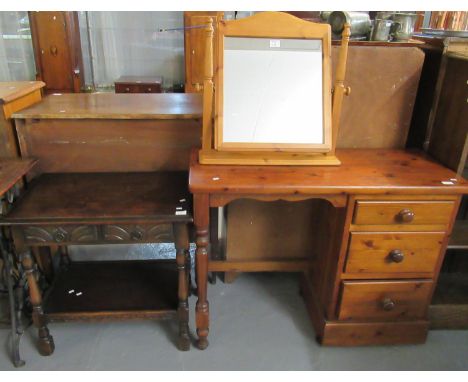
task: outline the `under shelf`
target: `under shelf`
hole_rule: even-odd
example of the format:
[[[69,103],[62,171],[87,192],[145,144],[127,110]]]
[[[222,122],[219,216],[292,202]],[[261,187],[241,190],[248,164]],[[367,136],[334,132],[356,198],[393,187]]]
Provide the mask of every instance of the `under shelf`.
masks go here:
[[[73,262],[64,270],[59,273],[46,295],[44,302],[44,310],[50,321],[63,321],[100,319],[163,318],[170,318],[176,315],[178,303],[178,273],[175,260],[158,260],[156,261],[125,261]]]

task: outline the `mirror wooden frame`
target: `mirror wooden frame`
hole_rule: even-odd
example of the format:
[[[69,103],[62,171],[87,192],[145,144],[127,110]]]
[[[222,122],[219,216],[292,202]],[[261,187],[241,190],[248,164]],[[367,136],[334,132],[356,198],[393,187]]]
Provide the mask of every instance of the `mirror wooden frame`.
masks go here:
[[[345,26],[339,60],[333,92],[333,109],[332,105],[331,72],[331,31],[329,25],[309,22],[281,12],[263,12],[244,19],[228,21],[219,20],[217,24],[217,38],[216,45],[218,54],[215,58],[215,87],[213,83],[213,29],[212,19],[206,18],[206,38],[205,77],[203,87],[203,129],[202,148],[199,153],[200,164],[265,165],[339,165],[340,161],[335,157],[335,151],[339,117],[343,95],[349,94],[349,88],[344,87],[344,83],[349,35],[349,25]],[[248,143],[229,145],[226,151],[226,144],[222,142],[222,129],[223,117],[222,113],[223,95],[223,71],[224,37],[246,37],[279,39],[283,38],[298,39],[318,39],[322,40],[323,114],[324,144],[268,144]]]

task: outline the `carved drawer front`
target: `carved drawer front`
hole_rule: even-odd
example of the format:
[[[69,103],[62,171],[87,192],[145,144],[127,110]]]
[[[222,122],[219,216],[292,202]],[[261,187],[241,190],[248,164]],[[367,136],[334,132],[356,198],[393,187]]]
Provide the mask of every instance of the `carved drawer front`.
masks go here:
[[[432,287],[432,281],[428,280],[419,280],[417,281],[383,281],[375,282],[361,281],[355,282],[347,281],[343,282],[342,296],[338,318],[341,320],[361,320],[374,319],[380,321],[404,319],[418,319],[425,317],[428,304],[429,304]]]
[[[369,225],[389,225],[393,224],[400,225],[448,225],[454,205],[454,201],[364,201],[358,200],[356,204],[353,221],[354,224]]]
[[[71,242],[78,243],[96,243],[99,239],[98,230],[96,226],[92,225],[63,225],[61,226],[28,226],[21,228],[25,242],[31,244],[63,244]]]
[[[442,232],[429,232],[425,233],[403,232],[375,233],[359,232],[352,232],[350,241],[347,260],[345,268],[345,273],[357,273],[361,274],[378,273],[415,272],[433,273],[440,254],[441,246],[446,233]]]
[[[118,225],[107,225],[103,226],[103,237],[105,241],[110,242],[174,242],[172,224],[135,225]]]

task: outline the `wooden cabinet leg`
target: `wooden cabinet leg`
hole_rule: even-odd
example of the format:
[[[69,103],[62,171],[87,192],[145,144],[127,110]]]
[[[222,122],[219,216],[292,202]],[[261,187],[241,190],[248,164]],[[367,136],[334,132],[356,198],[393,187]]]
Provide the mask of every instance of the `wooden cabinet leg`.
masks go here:
[[[198,299],[196,305],[196,321],[198,340],[197,347],[202,350],[208,348],[209,318],[209,305],[207,299],[208,260],[209,232],[209,195],[205,194],[194,194],[194,223],[196,231],[196,279],[198,295]]]
[[[55,347],[53,339],[48,330],[46,317],[43,311],[42,304],[42,299],[40,290],[36,280],[34,269],[34,260],[30,251],[22,253],[21,260],[27,278],[29,289],[29,293],[33,311],[32,314],[34,324],[38,329],[39,340],[38,347],[39,353],[42,355],[51,355],[53,352]]]
[[[190,348],[189,325],[188,327],[189,315],[188,299],[189,287],[189,247],[188,226],[185,224],[179,224],[175,223],[173,226],[175,240],[176,254],[176,260],[178,271],[178,297],[179,301],[178,310],[179,329],[178,348],[182,351],[188,351]]]

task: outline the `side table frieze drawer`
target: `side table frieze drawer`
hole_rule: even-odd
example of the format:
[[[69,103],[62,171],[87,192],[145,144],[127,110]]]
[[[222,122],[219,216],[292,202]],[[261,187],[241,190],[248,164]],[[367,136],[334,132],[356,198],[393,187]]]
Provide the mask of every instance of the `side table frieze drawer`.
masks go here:
[[[173,242],[174,240],[172,224],[146,224],[142,225],[134,224],[111,224],[102,226],[103,241],[108,242],[149,242],[153,243],[162,242]]]
[[[168,242],[173,242],[174,238],[172,224],[158,223],[150,224],[91,224],[71,225],[67,224],[47,225],[23,225],[14,227],[14,235],[28,245],[49,245],[58,244],[62,245],[71,244],[121,243]]]
[[[99,239],[98,227],[94,225],[25,225],[23,226],[18,226],[13,228],[13,233],[16,238],[21,238],[25,244],[32,245],[46,245],[57,244],[80,243],[96,243]]]

